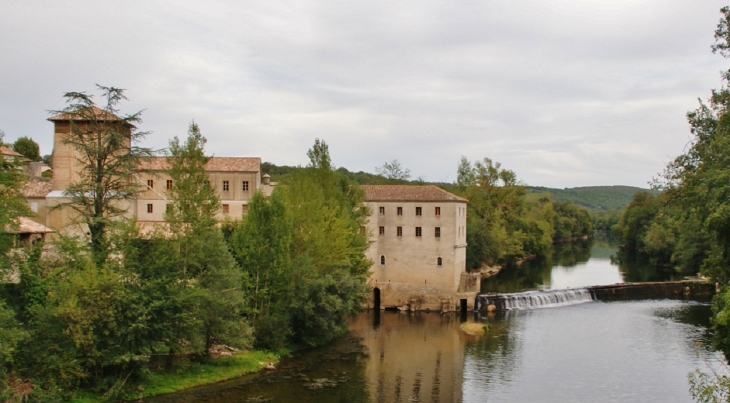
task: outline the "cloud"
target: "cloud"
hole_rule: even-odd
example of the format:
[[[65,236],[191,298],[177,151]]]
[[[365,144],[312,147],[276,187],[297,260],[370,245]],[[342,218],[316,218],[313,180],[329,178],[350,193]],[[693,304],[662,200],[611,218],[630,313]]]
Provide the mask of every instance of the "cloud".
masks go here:
[[[63,108],[63,91],[92,91],[95,83],[127,88],[129,111],[145,109],[143,129],[153,131],[147,145],[161,149],[172,136],[184,136],[189,122],[194,118],[208,138],[208,150],[218,156],[251,155],[279,164],[306,164],[306,150],[317,136],[328,141],[335,165],[371,172],[385,161],[397,158],[417,176],[436,181],[453,181],[461,154],[472,160],[488,157],[515,171],[528,184],[559,187],[620,184],[644,186],[672,156],[682,152],[690,136],[683,115],[720,84],[719,71],[727,67],[723,59],[708,52],[722,2],[570,0],[509,2],[377,1],[364,3],[191,1],[102,3],[90,1],[28,2],[9,0],[0,5],[0,53],[6,56],[0,67],[0,124],[8,141],[26,135],[38,140],[45,154],[52,148],[52,133],[46,110]]]

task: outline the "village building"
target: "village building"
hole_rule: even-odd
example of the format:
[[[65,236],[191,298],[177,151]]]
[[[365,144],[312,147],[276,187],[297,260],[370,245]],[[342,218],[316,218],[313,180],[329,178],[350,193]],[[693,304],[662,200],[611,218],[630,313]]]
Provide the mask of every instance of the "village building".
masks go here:
[[[467,200],[434,186],[382,185],[364,185],[365,200],[372,213],[366,229],[370,245],[366,256],[373,261],[369,283],[373,290],[367,307],[379,309],[395,308],[400,309],[441,311],[472,310],[479,290],[479,276],[466,273],[466,222]]]
[[[60,114],[47,119],[54,124],[53,177],[52,182],[31,181],[24,191],[32,210],[36,213],[35,221],[58,230],[74,227],[79,221],[69,208],[53,209],[54,205],[68,201],[64,193],[66,187],[80,179],[81,165],[78,159],[78,149],[63,140],[71,132],[71,121],[83,129],[85,124],[79,117],[66,114]],[[260,175],[261,158],[255,157],[211,157],[205,168],[221,202],[218,219],[230,218],[239,219],[246,214],[248,202],[259,189],[265,194],[270,194],[275,184],[271,182],[268,175]],[[168,193],[172,187],[172,181],[167,172],[170,167],[168,157],[153,157],[141,163],[140,172],[134,179],[143,191],[132,200],[118,202],[118,207],[128,212],[128,216],[135,216],[144,231],[157,223],[164,222],[164,214],[169,201]],[[103,122],[119,118],[93,106],[93,114],[97,120]]]

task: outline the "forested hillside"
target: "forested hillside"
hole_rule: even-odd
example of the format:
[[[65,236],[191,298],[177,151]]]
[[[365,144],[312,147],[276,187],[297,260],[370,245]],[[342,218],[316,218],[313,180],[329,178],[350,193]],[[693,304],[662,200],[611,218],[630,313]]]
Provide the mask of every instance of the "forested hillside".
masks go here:
[[[659,192],[651,190],[628,186],[598,186],[580,187],[560,189],[532,186],[526,187],[530,192],[537,193],[547,192],[551,193],[554,201],[563,202],[571,202],[579,205],[594,211],[617,209],[626,207],[631,201],[634,195],[638,192],[643,191],[658,195]]]

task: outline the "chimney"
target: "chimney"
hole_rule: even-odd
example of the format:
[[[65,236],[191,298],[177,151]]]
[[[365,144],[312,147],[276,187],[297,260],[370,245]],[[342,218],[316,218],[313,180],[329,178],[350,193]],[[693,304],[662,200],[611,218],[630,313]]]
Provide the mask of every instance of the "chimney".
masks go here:
[[[265,185],[270,185],[270,175],[266,174],[265,173],[262,177],[262,184]]]

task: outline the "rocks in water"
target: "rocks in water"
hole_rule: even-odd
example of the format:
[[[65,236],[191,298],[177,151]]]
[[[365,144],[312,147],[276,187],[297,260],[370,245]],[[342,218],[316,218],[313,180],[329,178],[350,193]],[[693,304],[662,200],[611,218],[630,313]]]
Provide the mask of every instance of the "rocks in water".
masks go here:
[[[496,311],[497,307],[495,306],[497,305],[491,304],[487,306],[487,312],[492,312]]]
[[[326,378],[318,378],[320,379],[316,379],[311,383],[305,384],[304,386],[311,390],[315,390],[322,389],[326,387],[336,387],[338,382],[337,381]]]

